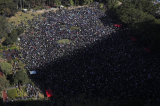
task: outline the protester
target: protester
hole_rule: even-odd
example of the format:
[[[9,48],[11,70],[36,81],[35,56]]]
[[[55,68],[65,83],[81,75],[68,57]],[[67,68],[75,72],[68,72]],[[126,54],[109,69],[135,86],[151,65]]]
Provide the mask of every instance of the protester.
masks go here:
[[[24,58],[24,62],[27,64],[26,69],[31,70],[36,70],[37,74],[36,76],[31,76],[44,90],[46,86],[50,86],[50,87],[54,93],[64,98],[63,103],[66,104],[66,98],[73,96],[76,98],[75,103],[80,101],[79,94],[84,93],[87,95],[86,98],[96,98],[102,100],[106,97],[110,100],[130,100],[135,97],[140,98],[146,100],[153,99],[151,100],[159,100],[159,65],[159,61],[158,57],[147,53],[142,49],[135,43],[128,39],[126,30],[120,30],[116,32],[114,28],[110,27],[111,19],[104,19],[102,25],[100,18],[105,16],[105,13],[97,8],[82,7],[72,10],[67,10],[63,9],[55,12],[51,11],[43,14],[43,18],[41,17],[35,18],[32,20],[28,21],[28,23],[31,27],[27,29],[27,32],[21,38],[21,45],[23,49],[21,50],[22,58]],[[61,44],[56,42],[62,39],[69,39],[73,42],[68,44],[67,43]],[[81,28],[72,31],[71,27],[79,27]],[[84,99],[82,104],[86,104],[85,99]],[[38,20],[43,19],[42,22]],[[114,35],[111,37],[109,36]]]

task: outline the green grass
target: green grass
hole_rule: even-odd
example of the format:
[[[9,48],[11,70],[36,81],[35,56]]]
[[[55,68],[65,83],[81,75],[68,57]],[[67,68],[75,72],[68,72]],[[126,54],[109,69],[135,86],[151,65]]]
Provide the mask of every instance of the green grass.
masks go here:
[[[0,51],[7,50],[7,47],[5,46],[0,45]]]
[[[28,13],[30,14],[24,13],[20,11],[19,13],[18,11],[16,15],[15,13],[15,16],[8,18],[7,18],[9,23],[12,23],[10,22],[15,21],[15,25],[16,25],[20,24],[21,20],[24,20],[25,19],[25,22],[24,23],[28,25],[27,22],[27,20],[32,19],[33,19],[34,16],[30,15],[33,13],[31,12]],[[37,12],[38,13],[34,13],[35,16],[38,16],[38,14],[41,14]],[[26,20],[25,16],[26,17],[28,18]],[[19,15],[23,14],[22,15],[22,16]],[[18,21],[19,21],[19,22],[18,23]]]
[[[16,49],[19,50],[17,46],[13,46],[9,48],[12,50]]]
[[[72,41],[68,39],[64,39],[57,41],[57,43],[71,43]]]
[[[73,31],[81,28],[79,27],[71,27],[70,30]]]

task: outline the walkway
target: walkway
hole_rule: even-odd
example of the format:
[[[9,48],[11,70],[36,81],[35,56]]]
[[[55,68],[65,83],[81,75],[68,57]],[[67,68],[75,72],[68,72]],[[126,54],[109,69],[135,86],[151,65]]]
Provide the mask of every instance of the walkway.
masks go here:
[[[6,91],[5,93],[5,89],[3,92],[3,101],[6,102],[8,102],[6,100],[8,97]]]

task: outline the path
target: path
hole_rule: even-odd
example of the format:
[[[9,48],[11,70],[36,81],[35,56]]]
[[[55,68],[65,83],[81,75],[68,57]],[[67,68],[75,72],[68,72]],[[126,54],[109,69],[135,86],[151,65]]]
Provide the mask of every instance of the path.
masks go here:
[[[13,86],[12,87],[8,87],[7,90],[15,89],[17,87]],[[23,87],[27,85],[22,85],[24,86],[20,86]]]

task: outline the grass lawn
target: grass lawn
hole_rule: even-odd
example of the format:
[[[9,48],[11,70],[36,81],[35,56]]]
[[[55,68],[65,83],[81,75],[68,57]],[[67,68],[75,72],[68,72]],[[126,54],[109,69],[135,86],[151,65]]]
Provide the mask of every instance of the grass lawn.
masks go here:
[[[16,46],[11,46],[10,49],[12,50],[17,49],[18,50],[20,49]]]
[[[21,20],[24,20],[25,19],[26,23],[24,24],[27,24],[27,20],[32,19],[34,16],[30,15],[33,13],[31,12],[28,13],[30,14],[24,13],[20,11],[21,12],[17,12],[14,17],[13,15],[11,18],[7,18],[9,23],[12,23],[10,22],[15,21],[15,25],[16,25],[20,24]],[[35,17],[36,16],[39,16],[37,15],[41,13],[36,12],[38,13],[34,13]],[[26,17],[28,18],[26,20],[25,16]],[[23,14],[22,15],[22,16],[19,15]],[[19,21],[19,22],[18,23],[18,21]]]
[[[64,39],[57,41],[57,43],[72,43],[72,41],[68,39]]]
[[[79,27],[71,27],[70,30],[73,31],[81,28]]]

